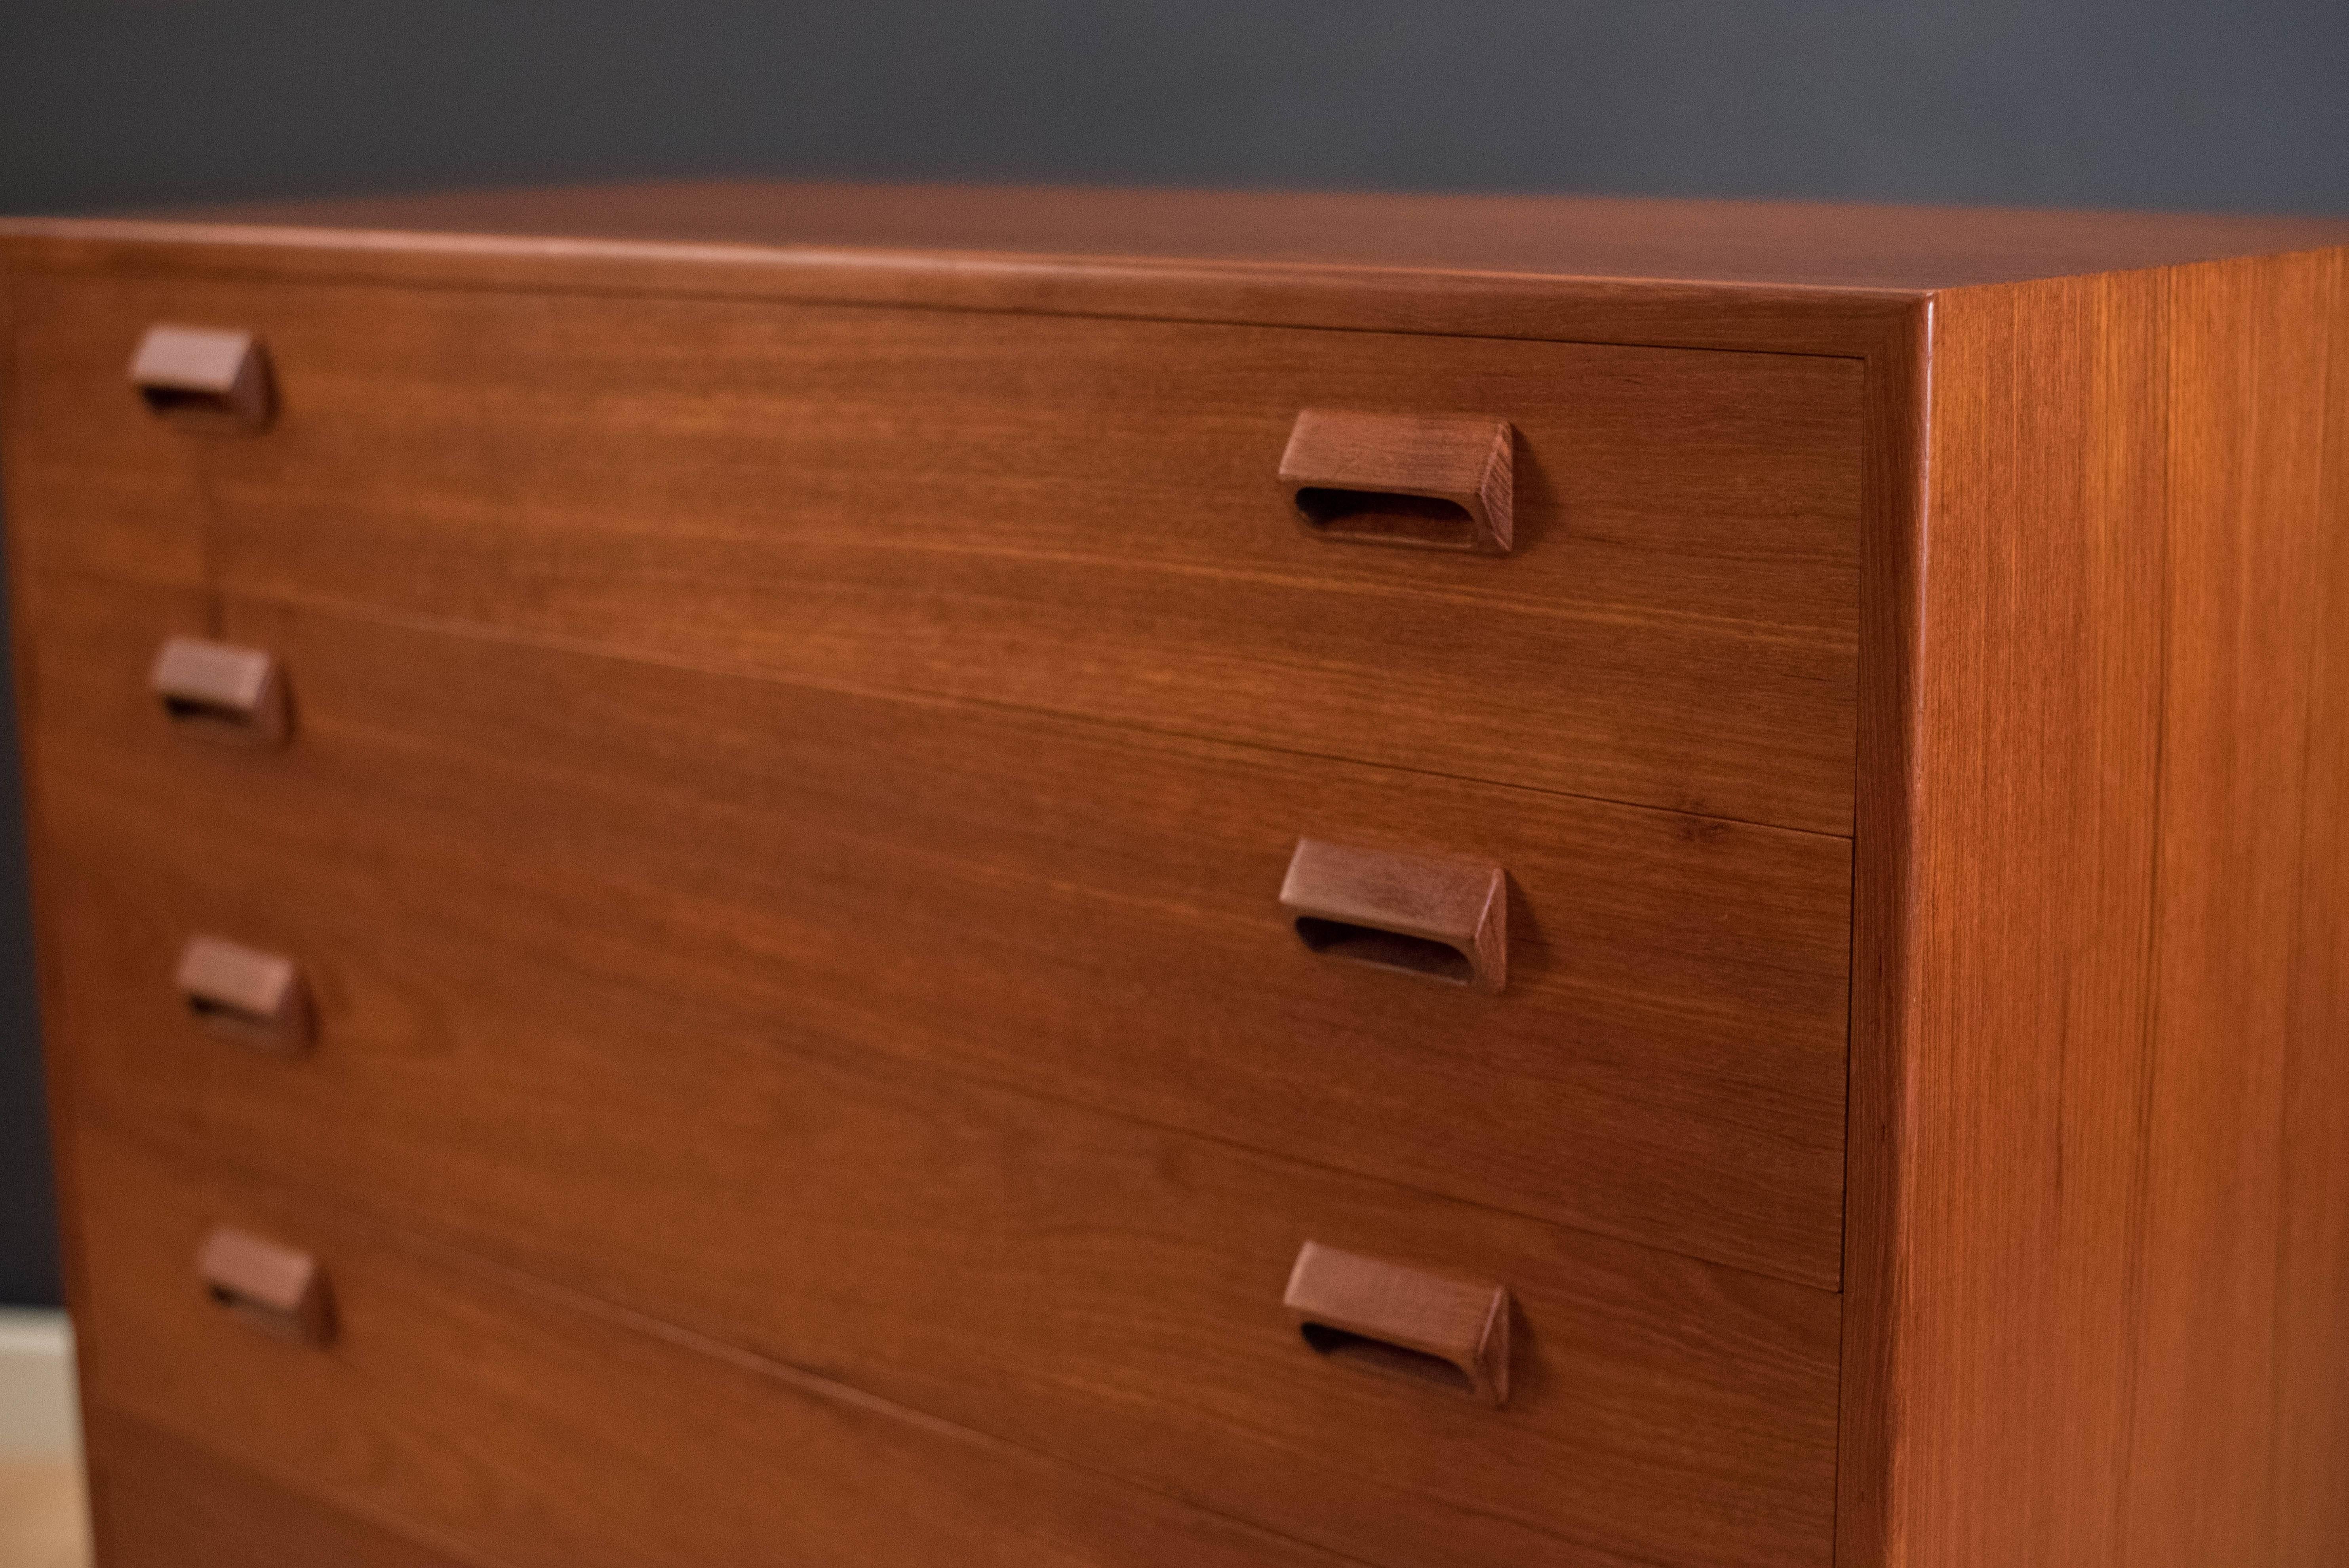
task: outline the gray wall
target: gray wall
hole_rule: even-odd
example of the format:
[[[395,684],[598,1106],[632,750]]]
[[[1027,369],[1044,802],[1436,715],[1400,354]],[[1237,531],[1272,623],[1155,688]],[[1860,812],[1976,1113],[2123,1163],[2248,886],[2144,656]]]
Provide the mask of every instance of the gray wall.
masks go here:
[[[377,3],[0,0],[0,211],[591,177],[750,171],[881,177],[1606,191],[2349,212],[2349,5],[2341,0],[1991,0],[1864,4],[1850,0],[1025,0],[957,7],[890,0],[812,5],[621,0]],[[20,867],[12,825],[0,851],[0,1302],[54,1299]]]

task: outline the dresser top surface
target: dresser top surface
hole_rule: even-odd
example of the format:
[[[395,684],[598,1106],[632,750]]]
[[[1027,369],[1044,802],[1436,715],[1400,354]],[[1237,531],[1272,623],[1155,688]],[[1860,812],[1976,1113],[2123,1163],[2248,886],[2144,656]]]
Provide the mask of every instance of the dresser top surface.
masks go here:
[[[0,237],[211,238],[265,239],[268,231],[479,236],[801,251],[1013,254],[1485,273],[1554,277],[1920,291],[2349,245],[2349,220],[1607,198],[1171,191],[1000,186],[802,184],[770,181],[698,181],[548,188],[238,205],[69,219],[0,219]]]

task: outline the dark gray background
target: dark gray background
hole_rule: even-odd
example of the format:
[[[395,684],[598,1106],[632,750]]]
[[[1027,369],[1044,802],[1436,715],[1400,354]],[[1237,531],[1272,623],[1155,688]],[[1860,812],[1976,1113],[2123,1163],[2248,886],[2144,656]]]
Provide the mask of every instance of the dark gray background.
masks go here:
[[[960,6],[864,0],[809,5],[571,0],[566,4],[196,4],[190,0],[0,0],[0,211],[19,211],[606,176],[755,172],[905,178],[1635,192],[2349,213],[2349,5],[2341,0],[1860,3],[1857,0],[1032,0]],[[56,1299],[12,755],[0,845],[0,1302]]]

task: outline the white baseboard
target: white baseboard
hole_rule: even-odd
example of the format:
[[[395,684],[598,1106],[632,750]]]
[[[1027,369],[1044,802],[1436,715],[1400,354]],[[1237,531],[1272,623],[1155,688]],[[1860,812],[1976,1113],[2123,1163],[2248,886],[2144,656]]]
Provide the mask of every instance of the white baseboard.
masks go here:
[[[59,1312],[0,1307],[0,1459],[62,1458],[78,1455],[80,1442],[74,1374],[72,1330],[67,1316]]]

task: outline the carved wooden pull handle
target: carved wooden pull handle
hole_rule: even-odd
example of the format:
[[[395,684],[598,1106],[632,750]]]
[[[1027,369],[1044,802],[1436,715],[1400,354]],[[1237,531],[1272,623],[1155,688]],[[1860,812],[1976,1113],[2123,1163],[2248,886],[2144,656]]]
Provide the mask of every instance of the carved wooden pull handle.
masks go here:
[[[1510,1301],[1505,1287],[1465,1281],[1308,1241],[1296,1259],[1283,1301],[1309,1346],[1324,1356],[1458,1388],[1488,1405],[1501,1407],[1508,1395]]]
[[[242,1042],[283,1054],[297,1054],[310,1044],[314,1019],[306,987],[293,960],[208,935],[191,937],[183,948],[174,979],[191,1014],[208,1026]]]
[[[284,744],[290,733],[290,712],[285,684],[276,659],[264,651],[191,637],[174,636],[165,641],[151,669],[150,683],[171,720],[188,733],[248,745],[269,746]]]
[[[1391,969],[1425,975],[1492,993],[1504,988],[1506,962],[1506,878],[1500,867],[1484,862],[1413,856],[1302,840],[1293,852],[1279,899],[1309,949]]]
[[[1508,554],[1513,545],[1514,435],[1508,422],[1492,418],[1351,413],[1308,409],[1298,416],[1279,469],[1280,481],[1308,530],[1330,538],[1490,554]]]
[[[250,332],[171,325],[151,326],[139,345],[129,368],[130,379],[151,411],[190,428],[217,431],[254,431],[267,426],[274,409],[273,386],[265,350]]]
[[[244,1320],[273,1334],[305,1344],[323,1345],[333,1336],[333,1314],[326,1278],[316,1260],[307,1253],[284,1247],[237,1229],[224,1226],[212,1231],[200,1246],[196,1271],[212,1298]]]

